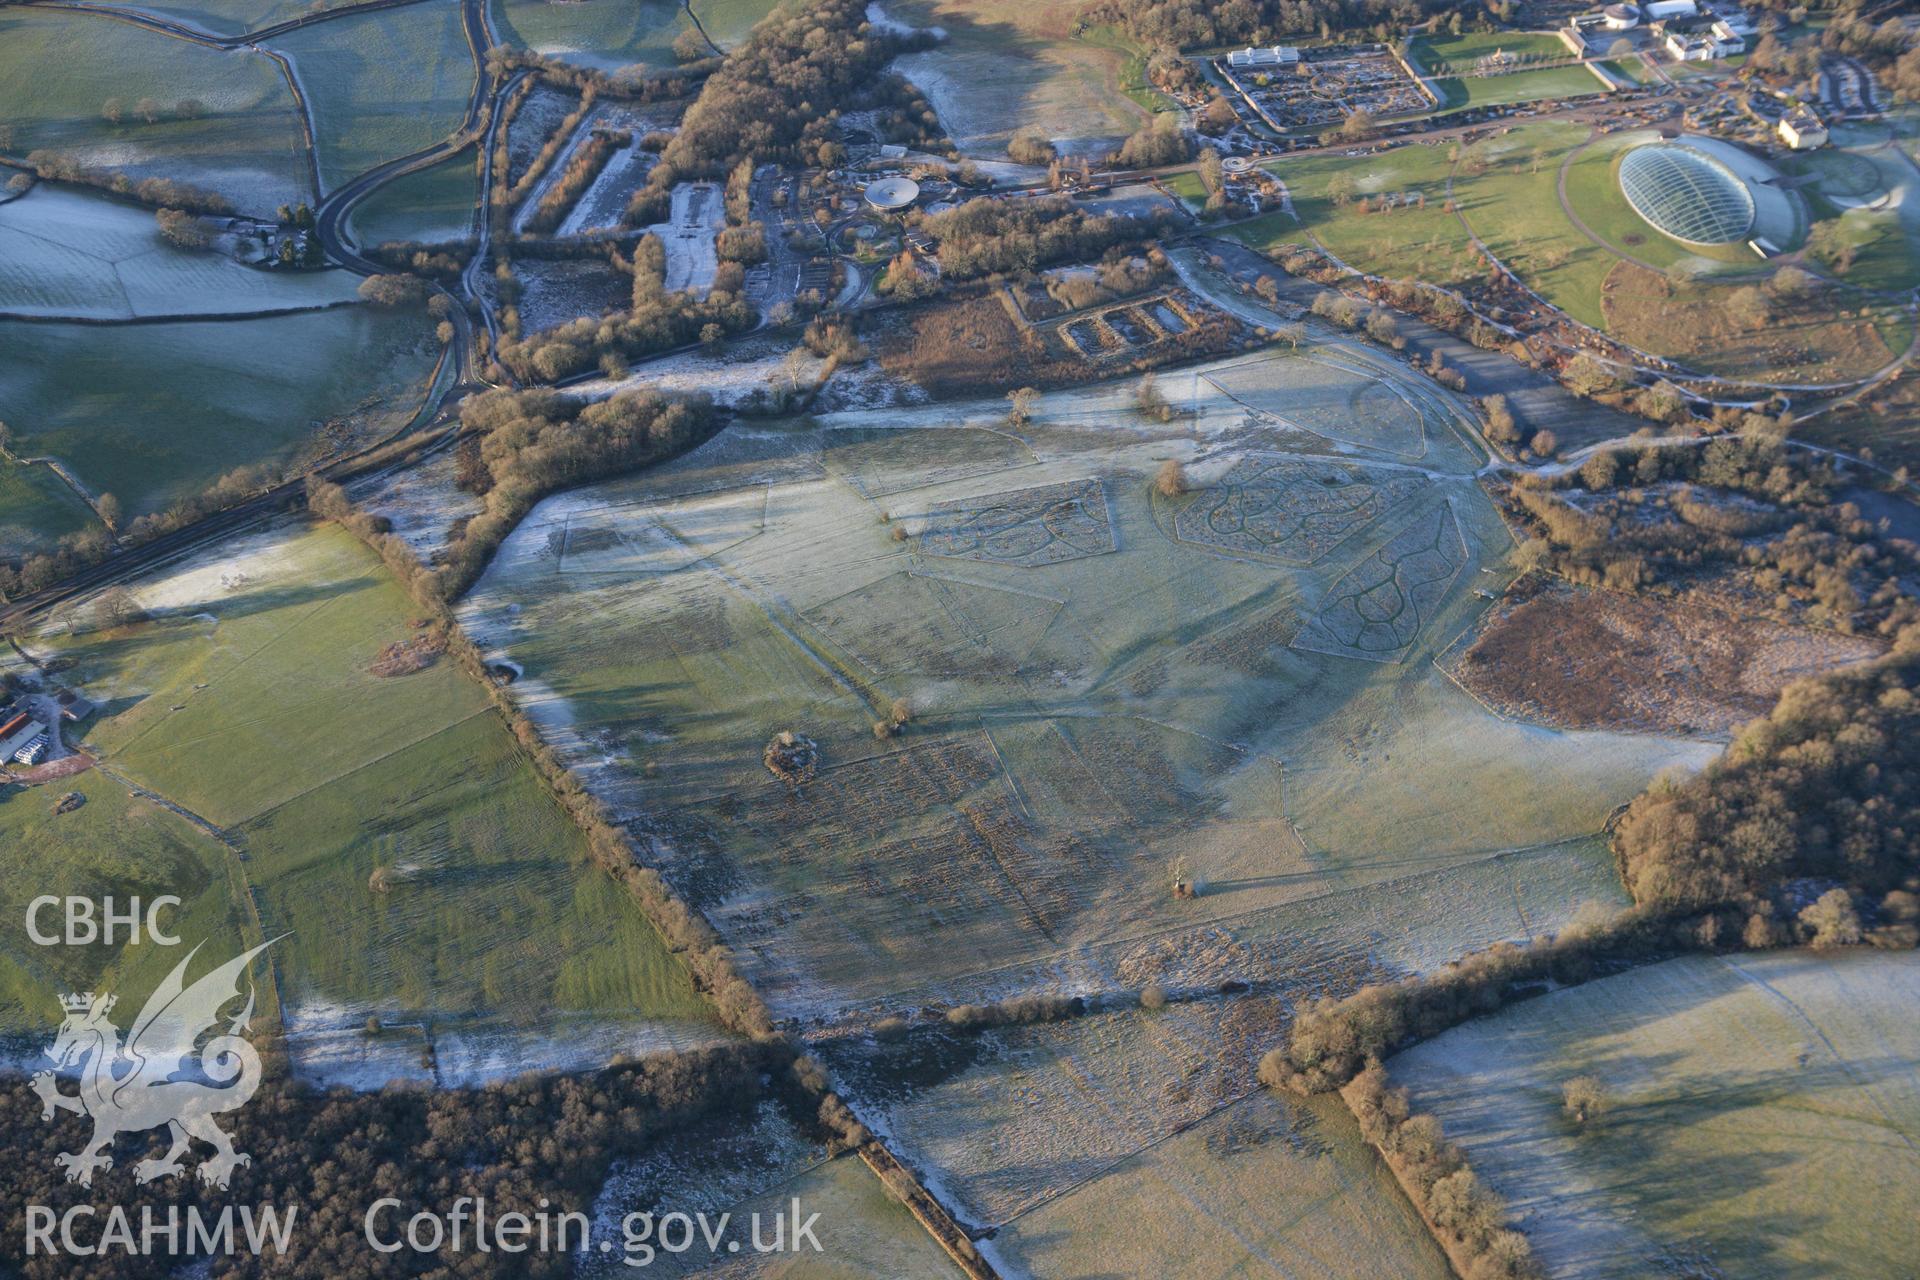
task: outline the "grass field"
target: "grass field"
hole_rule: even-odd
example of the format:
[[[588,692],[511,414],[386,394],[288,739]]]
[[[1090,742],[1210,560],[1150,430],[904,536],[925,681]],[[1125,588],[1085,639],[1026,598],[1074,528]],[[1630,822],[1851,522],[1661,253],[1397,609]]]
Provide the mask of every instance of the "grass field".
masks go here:
[[[1549,34],[1498,32],[1422,36],[1414,38],[1410,59],[1434,78],[1448,108],[1495,105],[1603,92],[1601,81],[1582,66],[1573,65],[1499,74],[1482,74],[1482,60],[1499,53],[1548,59],[1564,59],[1573,56],[1557,37]]]
[[[355,439],[370,439],[405,423],[417,408],[439,351],[424,312],[355,307],[257,320],[102,327],[18,322],[0,323],[0,344],[9,355],[0,365],[0,418],[13,426],[24,456],[51,455],[62,460],[94,494],[113,493],[130,516],[158,510],[238,466],[310,458]]]
[[[236,34],[253,31],[310,13],[341,7],[355,0],[164,0],[148,3],[110,3],[100,7],[133,9],[155,14],[219,35]]]
[[[246,538],[131,586],[150,620],[112,631],[66,630],[89,615],[82,604],[27,643],[75,660],[67,678],[104,704],[87,737],[111,769],[226,830],[240,849],[266,936],[293,935],[275,953],[281,990],[296,1018],[407,1016],[456,1021],[485,1017],[513,1027],[539,1027],[578,1013],[705,1023],[708,1014],[685,973],[623,890],[587,859],[583,838],[543,787],[480,687],[445,657],[412,674],[381,678],[368,669],[385,645],[410,638],[411,603],[367,550],[342,530],[281,528]],[[103,847],[104,874],[131,876],[158,837]],[[0,803],[0,815],[44,812],[45,792]],[[70,827],[77,837],[92,827],[90,804]],[[171,833],[171,815],[140,820]]]
[[[1722,958],[1688,957],[1530,1000],[1458,1028],[1393,1058],[1388,1069],[1468,1150],[1477,1173],[1507,1197],[1552,1275],[1573,1277],[1712,1274],[1755,1278],[1903,1274],[1920,1248],[1920,1097],[1914,1065],[1920,1044],[1909,1010],[1920,995],[1920,962],[1905,952],[1773,953]],[[1614,1095],[1613,1109],[1597,1127],[1577,1131],[1560,1106],[1560,1086],[1581,1073],[1599,1077]]]
[[[994,1250],[1025,1274],[1085,1278],[1118,1274],[1198,1278],[1234,1274],[1307,1275],[1358,1280],[1389,1275],[1407,1280],[1444,1280],[1453,1273],[1405,1197],[1360,1138],[1350,1115],[1328,1100],[1284,1101],[1262,1092],[1237,1103],[1168,1141],[1129,1158],[1098,1178],[1010,1224],[995,1237]]]
[[[429,147],[452,133],[463,119],[476,75],[474,54],[467,45],[456,0],[428,0],[424,3],[322,23],[278,38],[273,46],[293,61],[314,117],[322,182],[330,189],[385,161]]]
[[[1839,272],[1842,265],[1837,249],[1841,245],[1852,251],[1852,262],[1840,275],[1851,284],[1870,289],[1889,290],[1909,289],[1920,283],[1920,212],[1914,205],[1920,198],[1920,185],[1911,166],[1892,147],[1869,144],[1846,150],[1826,148],[1796,158],[1796,171],[1815,179],[1808,189],[1815,210],[1814,257],[1829,270]]]
[[[925,93],[958,146],[968,154],[1004,159],[1007,141],[1016,129],[1032,125],[1068,152],[1107,146],[1140,128],[1152,113],[1141,101],[1152,102],[1138,68],[1138,50],[1107,33],[1101,41],[1077,40],[1070,35],[1069,16],[1063,9],[1016,4],[1006,0],[911,0],[886,7],[890,18],[918,26],[940,25],[950,38],[936,49],[899,58],[896,66]]]
[[[405,597],[357,542],[338,530],[323,529],[294,538],[278,533],[258,536],[134,589],[137,600],[161,619],[123,633],[84,633],[59,640],[61,651],[79,659],[78,681],[121,708],[100,721],[90,736],[126,774],[222,826],[236,826],[405,746],[423,741],[485,708],[484,692],[445,662],[404,679],[381,679],[366,671],[384,644],[407,639]]]
[[[1458,217],[1446,210],[1447,182],[1453,167],[1446,147],[1413,145],[1362,158],[1325,154],[1284,161],[1268,166],[1287,184],[1299,222],[1281,213],[1270,214],[1233,229],[1231,236],[1259,249],[1280,241],[1302,242],[1309,234],[1337,257],[1359,270],[1394,277],[1416,277],[1443,284],[1463,279],[1474,269],[1471,242]],[[1358,200],[1376,201],[1385,194],[1395,197],[1396,207],[1386,212],[1361,212]],[[1335,198],[1344,187],[1349,203],[1343,206]]]
[[[671,47],[679,33],[693,27],[684,7],[674,0],[577,0],[571,3],[555,3],[550,0],[491,0],[495,31],[507,42],[573,63],[612,72],[628,66],[663,68],[677,64]]]
[[[1208,196],[1205,186],[1197,171],[1184,171],[1173,175],[1167,179],[1167,184],[1190,210],[1197,213],[1204,207]]]
[[[756,24],[779,6],[779,0],[690,0],[690,8],[709,38],[722,49],[730,49],[742,41]]]
[[[267,214],[279,203],[312,199],[301,130],[292,94],[274,63],[255,50],[217,51],[97,15],[9,8],[0,18],[0,117],[14,126],[13,154],[44,148],[71,155],[88,165],[136,176],[166,176],[221,193],[247,212]],[[151,125],[135,113],[143,98],[153,98],[163,110]],[[124,104],[123,121],[112,124],[101,112],[110,98]],[[195,118],[180,118],[176,107],[190,98],[204,105]]]
[[[1191,436],[1139,423],[1121,386],[1050,400],[1036,426],[1009,434],[997,406],[888,411],[766,433],[739,459],[725,440],[644,478],[591,488],[543,506],[510,539],[466,607],[475,636],[526,669],[514,692],[612,803],[658,830],[669,866],[740,948],[776,1007],[884,997],[1072,948],[1362,886],[1587,834],[1662,766],[1698,762],[1698,749],[1649,738],[1543,732],[1490,716],[1426,660],[1478,616],[1479,568],[1501,569],[1512,542],[1471,477],[1478,462],[1429,388],[1345,350],[1206,366],[1161,380],[1164,394],[1201,412]],[[762,768],[760,747],[780,728],[813,737],[825,758],[800,802]],[[1205,440],[1188,495],[1154,498],[1147,482],[1161,458],[1191,454]],[[1160,885],[1178,857],[1219,891],[1172,911]],[[871,728],[897,697],[916,708],[905,735],[877,743]]]
[[[1245,225],[1235,237],[1259,249],[1278,241],[1301,239],[1303,230],[1350,266],[1371,273],[1453,285],[1484,272],[1472,237],[1476,235],[1533,286],[1580,321],[1601,324],[1600,284],[1617,258],[1583,234],[1561,211],[1556,192],[1558,166],[1565,152],[1587,137],[1585,127],[1538,121],[1457,152],[1451,147],[1410,145],[1368,157],[1316,156],[1271,166],[1288,185],[1303,226],[1278,213]],[[1449,190],[1457,212],[1448,210]],[[1344,205],[1334,197],[1344,189]]]
[[[110,948],[100,944],[44,947],[27,945],[23,921],[27,901],[41,895],[130,898],[179,897],[183,905],[162,915],[163,927],[184,939],[215,938],[221,948],[244,934],[223,848],[203,832],[160,806],[130,796],[125,786],[98,772],[88,772],[43,789],[0,783],[0,896],[14,908],[18,943],[0,955],[0,1034],[45,1033],[58,1018],[57,994],[76,990],[107,989],[128,993],[127,1003],[156,983],[179,957],[149,944]],[[69,790],[82,794],[87,802],[75,812],[53,816],[53,800]],[[60,932],[57,907],[41,917],[42,931]]]
[[[1644,131],[1592,138],[1584,125],[1536,120],[1462,149],[1410,145],[1359,157],[1326,155],[1279,161],[1269,166],[1288,185],[1298,220],[1276,212],[1237,226],[1226,234],[1258,250],[1284,243],[1316,243],[1358,271],[1444,285],[1459,284],[1484,272],[1474,238],[1545,299],[1579,321],[1639,347],[1712,372],[1793,382],[1838,380],[1876,370],[1912,339],[1911,320],[1891,299],[1844,292],[1795,305],[1779,303],[1773,323],[1759,330],[1735,331],[1726,305],[1732,290],[1767,280],[1777,268],[1762,262],[1743,244],[1707,247],[1683,246],[1646,223],[1623,199],[1616,172],[1622,152],[1653,137]],[[1859,255],[1848,283],[1870,288],[1898,288],[1920,264],[1896,210],[1859,210],[1845,215]],[[1761,190],[1759,224],[1783,250],[1796,250],[1805,238],[1805,218],[1788,196],[1768,187]],[[1894,181],[1869,162],[1867,179]],[[1864,178],[1852,165],[1844,176],[1856,185]]]
[[[50,548],[61,537],[95,524],[91,509],[48,467],[0,460],[0,556],[11,556]]]
[[[244,266],[219,250],[180,250],[162,240],[152,214],[136,206],[121,204],[80,189],[41,184],[24,197],[0,205],[0,312],[35,317],[112,319],[316,308],[356,300],[359,278],[343,271],[277,272]]]
[[[451,1017],[486,1013],[523,1023],[561,1012],[628,1013],[701,1021],[708,1009],[619,885],[588,862],[583,839],[530,769],[503,723],[488,710],[367,763],[259,815],[240,828],[267,932],[294,934],[280,973],[289,1000],[322,999]],[[395,885],[382,894],[368,887],[378,867],[395,874]]]
[[[1583,323],[1605,327],[1600,300],[1602,283],[1618,257],[1602,244],[1598,244],[1569,218],[1558,197],[1559,171],[1564,156],[1588,136],[1584,126],[1543,122],[1527,125],[1475,149],[1471,157],[1483,170],[1456,181],[1456,194],[1470,225],[1500,260],[1514,269],[1528,285]],[[1615,225],[1616,209],[1647,233],[1644,240],[1662,239],[1627,208],[1610,176],[1603,192],[1576,192],[1569,176],[1569,203],[1603,238]]]
[[[375,246],[388,241],[407,241],[431,243],[463,239],[473,232],[474,211],[479,194],[475,152],[467,150],[442,163],[388,182],[354,207],[350,220],[351,233],[363,246]]]

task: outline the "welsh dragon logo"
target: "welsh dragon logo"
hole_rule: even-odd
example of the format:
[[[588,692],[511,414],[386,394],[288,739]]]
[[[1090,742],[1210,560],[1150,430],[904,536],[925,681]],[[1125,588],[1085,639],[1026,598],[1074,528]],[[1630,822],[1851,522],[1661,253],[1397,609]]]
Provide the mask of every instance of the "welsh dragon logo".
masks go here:
[[[79,1094],[61,1093],[55,1071],[40,1071],[30,1083],[42,1101],[44,1121],[61,1109],[85,1115],[94,1122],[93,1136],[78,1151],[55,1156],[68,1181],[90,1188],[95,1171],[112,1168],[111,1146],[117,1134],[168,1127],[173,1145],[161,1159],[141,1160],[134,1168],[137,1183],[183,1174],[182,1160],[195,1137],[213,1147],[215,1154],[198,1165],[201,1181],[225,1190],[234,1169],[252,1162],[214,1122],[215,1115],[242,1107],[255,1094],[262,1076],[261,1060],[244,1035],[255,1007],[250,983],[245,1008],[218,1034],[196,1048],[201,1035],[218,1027],[221,1009],[240,995],[239,983],[251,960],[272,942],[253,948],[188,985],[183,978],[198,945],[163,980],[144,1004],[123,1045],[118,1028],[108,1019],[117,997],[93,992],[61,996],[65,1018],[47,1052],[59,1070],[79,1073]]]

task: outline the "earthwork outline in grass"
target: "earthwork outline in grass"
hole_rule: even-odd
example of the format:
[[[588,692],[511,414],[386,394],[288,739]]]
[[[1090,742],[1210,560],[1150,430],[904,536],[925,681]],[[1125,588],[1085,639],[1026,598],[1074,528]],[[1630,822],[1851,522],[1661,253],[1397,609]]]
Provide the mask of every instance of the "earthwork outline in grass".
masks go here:
[[[1102,483],[1095,478],[1034,487],[938,503],[930,508],[920,542],[922,554],[1024,567],[1036,567],[1110,553],[1117,549],[1116,533]]]
[[[1338,656],[1390,663],[1403,662],[1417,641],[1427,619],[1451,589],[1467,562],[1468,551],[1450,500],[1404,526],[1380,548],[1341,577],[1329,590],[1318,610],[1293,641],[1293,647]]]
[[[1262,420],[1276,423],[1316,436],[1335,445],[1369,450],[1411,460],[1423,459],[1429,450],[1425,415],[1418,404],[1380,370],[1315,355],[1270,355],[1221,368],[1202,376],[1216,390]],[[1263,407],[1247,398],[1251,390],[1236,391],[1229,383],[1235,372],[1264,365],[1284,370],[1308,364],[1360,382],[1345,392],[1345,420],[1357,422],[1361,416],[1360,398],[1383,388],[1410,417],[1418,442],[1417,450],[1409,452],[1375,440],[1359,438],[1358,433],[1340,434],[1336,424],[1341,415],[1329,407],[1305,403],[1289,412]],[[1293,385],[1276,394],[1304,401],[1313,389]]]
[[[1194,490],[1175,514],[1170,536],[1179,543],[1215,553],[1229,553],[1297,565],[1316,564],[1348,540],[1406,502],[1426,481],[1418,475],[1385,473],[1374,479],[1374,470],[1361,465],[1251,451],[1241,455],[1217,485]],[[1353,490],[1364,490],[1344,505],[1315,499],[1348,498]]]
[[[554,573],[626,573],[640,575],[663,575],[694,567],[764,534],[773,486],[760,486],[758,512],[751,522],[751,531],[733,538],[724,534],[712,542],[703,541],[699,533],[677,526],[666,513],[700,504],[709,509],[725,510],[729,500],[745,496],[751,489],[721,490],[704,494],[651,499],[566,513],[549,539],[559,539]],[[639,562],[578,567],[568,566],[569,557],[584,558],[604,549],[581,545],[593,532],[605,531],[611,548],[631,548],[641,540],[632,534],[653,534],[666,545],[638,549]],[[615,513],[630,513],[630,528],[613,524]],[[654,556],[665,562],[656,566],[647,562]]]

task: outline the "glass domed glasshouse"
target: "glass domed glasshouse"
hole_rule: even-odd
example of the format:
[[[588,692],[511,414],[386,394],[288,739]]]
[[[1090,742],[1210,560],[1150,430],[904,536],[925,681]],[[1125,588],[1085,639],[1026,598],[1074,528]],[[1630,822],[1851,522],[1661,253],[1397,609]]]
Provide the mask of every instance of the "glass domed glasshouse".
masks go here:
[[[1624,195],[1633,209],[1661,232],[1681,242],[1700,245],[1723,245],[1745,238],[1754,224],[1755,208],[1753,195],[1743,180],[1724,163],[1690,147],[1675,143],[1653,143],[1630,150],[1620,162],[1619,178]]]

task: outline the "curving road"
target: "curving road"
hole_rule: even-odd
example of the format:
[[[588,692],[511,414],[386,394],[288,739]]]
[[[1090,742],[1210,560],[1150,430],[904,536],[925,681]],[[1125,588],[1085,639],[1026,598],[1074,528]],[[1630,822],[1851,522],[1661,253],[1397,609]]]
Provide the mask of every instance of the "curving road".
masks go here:
[[[315,12],[236,35],[218,35],[173,19],[166,18],[135,8],[88,3],[83,0],[19,0],[19,7],[59,10],[92,14],[142,27],[164,35],[223,50],[252,46],[295,30],[356,14],[425,3],[429,0],[369,0]]]
[[[510,80],[496,91],[487,70],[486,51],[492,43],[484,12],[484,0],[462,0],[463,27],[475,65],[474,84],[463,121],[454,134],[431,147],[384,162],[324,195],[315,211],[315,234],[331,259],[362,275],[381,274],[389,269],[362,254],[345,228],[355,206],[385,183],[443,162],[483,139],[490,146],[500,93],[515,81]],[[474,373],[472,320],[461,300],[443,289],[437,291],[454,302],[447,315],[456,332],[454,344],[458,375],[454,389],[480,384]],[[481,302],[490,334],[493,330],[492,316]],[[474,298],[468,278],[463,275],[462,290]],[[420,0],[374,0],[378,3],[416,3]],[[482,245],[486,234],[485,208],[482,204]],[[483,170],[491,170],[485,150],[481,155]]]
[[[117,580],[189,555],[207,544],[282,513],[304,502],[307,474],[288,479],[239,504],[138,546],[121,549],[36,594],[0,606],[0,633],[57,605]],[[473,145],[483,132],[490,138],[498,95],[487,72],[485,55],[492,42],[482,0],[462,0],[463,24],[475,65],[475,82],[463,123],[455,134],[432,147],[381,164],[327,194],[315,211],[315,233],[331,258],[362,275],[380,274],[387,268],[361,255],[342,230],[355,205],[386,182],[442,161]],[[406,427],[365,449],[316,468],[308,474],[338,483],[369,478],[409,466],[450,444],[459,435],[459,421],[444,410],[448,398],[489,384],[474,377],[472,319],[458,299],[441,290],[454,304],[447,311],[456,336],[429,379],[427,397]],[[90,13],[133,23],[169,36],[223,49],[252,47],[258,39],[354,13],[421,3],[426,0],[375,0],[311,15],[237,37],[219,37],[142,13],[64,0],[26,0],[33,7]],[[279,62],[299,97],[298,81],[284,55],[260,49]],[[449,383],[442,377],[447,359],[453,359],[456,377]],[[303,122],[308,113],[300,99]]]

